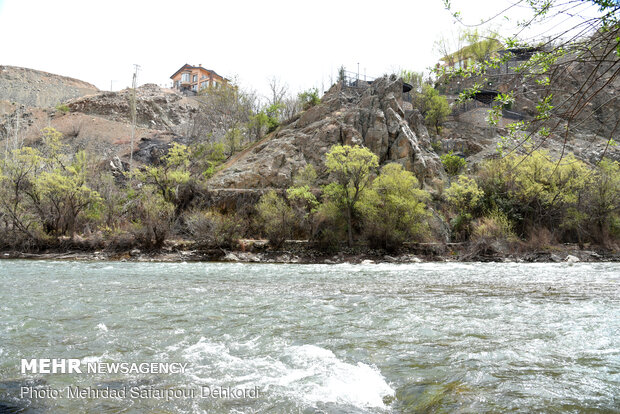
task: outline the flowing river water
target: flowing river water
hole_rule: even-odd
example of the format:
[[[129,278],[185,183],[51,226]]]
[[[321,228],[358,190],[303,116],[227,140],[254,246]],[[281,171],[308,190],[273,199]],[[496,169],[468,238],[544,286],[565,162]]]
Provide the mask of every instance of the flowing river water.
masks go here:
[[[620,264],[530,264],[433,263],[402,265],[281,265],[267,264],[72,262],[0,260],[0,412],[51,413],[177,413],[263,413],[569,412],[580,413],[620,412]],[[185,363],[183,372],[85,372],[87,364],[146,363]],[[21,359],[78,359],[83,373],[21,373]],[[107,392],[114,395],[67,395],[67,389]],[[59,391],[54,398],[44,394],[46,389]]]

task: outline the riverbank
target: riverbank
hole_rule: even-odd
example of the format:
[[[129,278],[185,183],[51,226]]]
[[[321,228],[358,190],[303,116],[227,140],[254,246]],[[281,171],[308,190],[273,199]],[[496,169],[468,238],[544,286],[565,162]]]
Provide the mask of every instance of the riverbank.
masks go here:
[[[535,249],[517,245],[507,246],[500,243],[408,243],[396,252],[390,252],[380,249],[372,249],[366,246],[343,247],[336,251],[326,251],[318,249],[308,242],[301,240],[287,241],[280,249],[272,249],[265,240],[255,240],[245,239],[239,241],[237,249],[201,248],[193,243],[185,241],[167,241],[162,249],[146,251],[135,249],[120,251],[73,249],[52,249],[36,252],[4,251],[0,252],[1,259],[65,260],[96,261],[108,260],[138,262],[197,262],[286,263],[313,264],[364,263],[473,262],[516,262],[520,263],[545,262],[620,262],[620,252],[596,246],[581,247],[575,244],[564,244]]]

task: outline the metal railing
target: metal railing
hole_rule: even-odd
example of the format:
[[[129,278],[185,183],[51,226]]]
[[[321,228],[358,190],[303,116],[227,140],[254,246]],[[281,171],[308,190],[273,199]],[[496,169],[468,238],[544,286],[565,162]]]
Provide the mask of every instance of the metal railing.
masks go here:
[[[453,103],[452,106],[452,115],[457,116],[463,113],[479,108],[489,108],[492,106],[476,100],[472,99],[461,104]]]
[[[518,112],[505,109],[502,109],[502,116],[505,118],[520,121],[524,119],[524,115],[523,114]]]
[[[354,88],[367,88],[376,78],[364,75],[354,72],[344,70],[339,73],[340,80],[343,82],[343,87]]]

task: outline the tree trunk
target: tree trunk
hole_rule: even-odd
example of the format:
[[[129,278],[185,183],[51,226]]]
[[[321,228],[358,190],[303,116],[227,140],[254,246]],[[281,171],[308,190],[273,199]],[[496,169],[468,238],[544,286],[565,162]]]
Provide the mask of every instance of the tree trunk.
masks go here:
[[[348,240],[348,247],[352,247],[353,242],[352,237],[352,220],[351,207],[347,205],[347,220]]]

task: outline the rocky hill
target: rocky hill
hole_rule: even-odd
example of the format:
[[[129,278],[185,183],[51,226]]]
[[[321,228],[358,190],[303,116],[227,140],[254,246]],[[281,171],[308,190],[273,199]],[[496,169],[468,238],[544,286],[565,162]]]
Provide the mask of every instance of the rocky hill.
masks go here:
[[[137,125],[143,128],[162,130],[168,130],[180,134],[186,132],[181,127],[189,122],[192,114],[196,113],[198,106],[196,100],[185,97],[170,89],[165,89],[153,84],[145,84],[136,89],[136,119]],[[71,112],[100,117],[113,121],[123,123],[131,123],[131,117],[130,103],[131,99],[131,91],[128,89],[117,92],[104,92],[94,95],[68,100],[67,105]]]
[[[269,137],[231,160],[210,181],[211,187],[244,189],[288,186],[296,172],[308,164],[314,165],[325,182],[329,179],[324,172],[325,153],[335,144],[364,145],[378,155],[381,163],[398,162],[422,179],[443,175],[443,169],[436,153],[431,150],[429,135],[418,111],[403,111],[403,81],[393,76],[380,78],[369,85],[359,88],[346,87],[341,83],[335,85],[325,94],[320,104],[307,110]]]
[[[486,121],[487,107],[476,105],[467,111],[455,113],[444,126],[440,137],[431,138],[419,112],[411,107],[403,93],[403,82],[395,77],[385,77],[359,87],[336,84],[325,94],[320,104],[295,116],[266,138],[230,158],[210,181],[210,188],[222,191],[288,187],[295,173],[307,164],[314,165],[322,182],[330,180],[324,168],[325,153],[335,144],[364,145],[377,154],[381,163],[399,162],[426,183],[435,178],[443,178],[444,172],[436,150],[441,146],[444,152],[452,150],[465,157],[473,168],[479,160],[497,156],[497,144],[506,133],[506,119],[493,128]],[[78,80],[28,69],[0,67],[0,94],[21,99],[13,102],[0,101],[0,140],[9,137],[9,147],[36,143],[41,138],[41,129],[50,126],[62,132],[68,145],[76,149],[85,149],[108,164],[117,157],[124,161],[128,159],[131,131],[130,91],[100,92],[93,86]],[[210,118],[199,100],[153,85],[143,85],[136,90],[137,121],[135,157],[139,162],[151,163],[164,154],[171,141],[186,142],[195,135],[196,118]],[[564,146],[578,157],[594,164],[603,155],[620,161],[620,148],[605,145],[617,123],[617,106],[600,106],[597,101],[590,105],[595,110],[575,124],[568,139],[560,134],[552,134],[543,146],[558,154]],[[517,99],[514,110],[531,120],[536,90],[514,76],[499,80],[497,89],[514,90]],[[597,99],[603,102],[617,102],[620,86],[617,78],[607,84]],[[578,82],[587,68],[574,63],[569,74],[577,80],[564,79],[565,86]],[[61,97],[77,95],[62,101],[67,108],[55,108]],[[605,83],[607,79],[603,74],[597,82]],[[207,119],[214,124],[218,124],[218,119]]]
[[[0,116],[0,137],[10,136],[10,147],[13,143],[30,145],[35,144],[41,138],[41,130],[46,127],[53,127],[62,133],[66,143],[77,150],[84,149],[106,162],[115,158],[126,159],[130,149],[131,128],[130,91],[124,90],[117,92],[101,92],[64,101],[66,109],[30,107],[24,105],[6,104],[0,109],[4,109],[4,116]],[[191,123],[192,117],[198,110],[199,104],[196,100],[185,97],[171,90],[148,84],[136,89],[137,124],[135,140],[135,158],[142,162],[152,162],[164,153],[170,141],[183,139]]]
[[[48,108],[53,107],[69,99],[97,93],[100,91],[92,84],[80,80],[32,69],[9,66],[0,66],[0,101],[6,101],[32,107]]]

